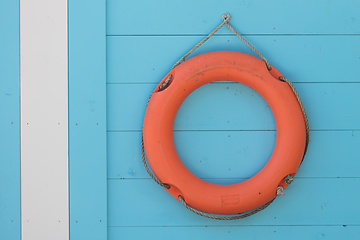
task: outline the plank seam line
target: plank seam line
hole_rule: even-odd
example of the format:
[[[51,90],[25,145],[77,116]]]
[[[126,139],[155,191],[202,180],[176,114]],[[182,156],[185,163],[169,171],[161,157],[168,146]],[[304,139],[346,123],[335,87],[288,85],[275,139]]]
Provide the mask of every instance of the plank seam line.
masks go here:
[[[246,33],[241,34],[244,36],[296,36],[328,36],[360,36],[360,33],[332,33],[334,34],[328,33],[281,33],[277,34],[271,33],[260,33],[256,34]],[[184,33],[186,34],[107,34],[106,37],[201,37],[209,35],[207,34],[188,34]],[[235,34],[231,33],[222,33],[218,34],[214,34],[214,36],[235,36]]]
[[[296,179],[332,179],[360,179],[360,177],[296,177]],[[128,177],[110,178],[108,176],[107,180],[151,180],[151,178],[130,178]],[[205,180],[227,180],[238,179],[236,180],[245,179],[243,180],[248,179],[251,177],[247,178],[243,177],[245,178],[202,178]]]
[[[257,225],[252,225],[241,224],[237,225],[169,225],[163,226],[165,225],[157,226],[146,225],[132,226],[119,226],[121,225],[106,226],[109,228],[165,228],[169,227],[178,228],[187,228],[191,227],[192,228],[198,228],[219,227],[291,227],[342,227],[356,227],[360,226],[360,224],[324,224],[314,225],[308,224],[300,225],[302,224],[296,225],[292,224],[286,225]]]
[[[115,84],[124,85],[156,85],[159,83],[157,82],[110,82],[105,84],[110,85],[117,85]],[[353,82],[295,82],[295,81],[291,83],[300,84],[356,84],[360,83],[359,81]],[[211,84],[239,84],[239,83],[227,81],[220,81],[222,82],[218,82],[208,83]]]
[[[230,129],[228,130],[224,129],[220,129],[208,130],[210,129],[202,130],[180,130],[176,129],[178,130],[172,130],[175,132],[276,132],[276,130],[236,130]],[[310,129],[310,132],[349,132],[360,131],[360,129]],[[141,130],[107,130],[108,134],[110,132],[128,132],[130,133],[141,132]]]

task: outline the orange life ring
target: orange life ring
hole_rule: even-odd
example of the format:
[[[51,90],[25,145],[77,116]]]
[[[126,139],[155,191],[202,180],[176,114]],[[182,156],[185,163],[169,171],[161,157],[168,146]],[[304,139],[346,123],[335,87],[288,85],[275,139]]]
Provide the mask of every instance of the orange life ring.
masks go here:
[[[188,205],[198,210],[209,213],[227,215],[243,213],[261,207],[276,197],[276,191],[279,186],[286,187],[284,177],[290,174],[295,174],[303,158],[306,140],[306,129],[304,117],[298,101],[289,85],[285,82],[278,80],[282,76],[274,67],[269,72],[262,60],[247,54],[229,51],[219,51],[198,55],[184,62],[176,67],[161,81],[149,100],[145,115],[143,127],[143,138],[147,159],[153,172],[160,181],[171,186],[167,190],[172,196],[179,200],[179,195],[185,200]],[[208,83],[225,80],[241,83],[253,89],[263,97],[270,107],[275,118],[277,135],[275,147],[271,156],[267,163],[256,175],[245,181],[229,185],[220,185],[207,182],[192,174],[183,164],[177,154],[173,140],[173,126],[177,111],[187,96],[196,89]],[[167,79],[171,79],[164,90],[159,90]]]

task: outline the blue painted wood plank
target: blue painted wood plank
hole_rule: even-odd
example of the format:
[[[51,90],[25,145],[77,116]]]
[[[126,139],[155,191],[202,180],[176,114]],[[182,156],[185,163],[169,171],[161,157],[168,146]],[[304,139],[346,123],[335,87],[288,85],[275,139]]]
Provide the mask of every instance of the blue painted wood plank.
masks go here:
[[[175,240],[192,239],[196,238],[198,240],[221,239],[237,240],[240,239],[269,239],[286,240],[290,239],[294,240],[331,239],[359,239],[360,235],[360,226],[290,226],[244,226],[240,226],[200,227],[118,227],[109,227],[108,232],[109,240],[118,240],[120,235],[122,239],[170,239]]]
[[[107,239],[107,207],[106,138],[106,59],[105,0],[99,1],[69,1],[69,157],[70,191],[70,236],[71,240],[82,239]]]
[[[292,82],[360,82],[360,35],[318,36],[314,35],[300,36],[276,35],[274,36],[246,36],[247,40],[268,59],[270,63]],[[146,36],[142,37],[107,37],[107,83],[158,83],[170,70],[174,63],[205,37],[202,36]],[[255,55],[251,49],[235,36],[215,36],[210,39],[193,53],[190,57],[207,52],[224,50],[244,52],[248,54]]]
[[[358,10],[360,7],[360,2],[356,0],[345,1],[337,0],[330,1],[324,0],[314,1],[308,0],[300,1],[293,1],[275,0],[268,4],[261,1],[246,0],[242,1],[233,0],[229,1],[193,1],[189,0],[169,2],[165,0],[147,1],[136,0],[134,1],[127,1],[107,0],[107,34],[112,35],[125,34],[129,35],[144,34],[206,34],[210,32],[221,23],[221,16],[227,12],[232,15],[231,24],[241,33],[272,34],[302,34],[306,33],[319,34],[359,33],[360,25],[360,14]],[[220,33],[228,33],[229,29],[225,29]]]
[[[265,165],[271,154],[274,146],[276,133],[272,131],[247,131],[243,132],[233,131],[175,131],[174,136],[174,143],[180,158],[188,169],[196,175],[201,178],[214,183],[230,184],[250,177],[256,173]],[[295,178],[327,178],[360,177],[360,151],[355,151],[360,145],[360,131],[312,131],[310,135],[310,143],[306,157]],[[120,179],[127,178],[150,178],[143,166],[141,161],[140,138],[141,132],[108,132],[108,178],[116,178]]]
[[[9,0],[0,1],[0,239],[4,239],[20,240],[21,236],[20,201],[20,118],[19,83],[19,1]]]
[[[206,218],[199,216],[184,208],[180,202],[176,200],[161,187],[151,179],[108,180],[108,223],[110,227],[117,226],[145,226],[149,227],[160,226],[228,226],[269,225],[284,225],[288,226],[299,225],[313,226],[324,225],[360,225],[360,218],[359,220],[360,209],[358,205],[360,182],[360,178],[318,178],[306,179],[302,178],[295,181],[285,190],[285,196],[278,197],[268,208],[250,217],[244,219],[233,221],[219,221]]]
[[[180,108],[175,120],[174,129],[177,130],[275,130],[275,123],[271,112],[265,101],[253,90],[243,85],[235,83],[217,83],[215,84],[208,84],[194,91],[184,102]],[[344,84],[338,83],[296,83],[295,86],[301,97],[307,113],[311,130],[353,130],[360,129],[360,94],[360,83],[348,83]],[[150,94],[156,86],[155,84],[107,84],[108,115],[108,130],[113,131],[137,131],[141,130],[147,99]]]

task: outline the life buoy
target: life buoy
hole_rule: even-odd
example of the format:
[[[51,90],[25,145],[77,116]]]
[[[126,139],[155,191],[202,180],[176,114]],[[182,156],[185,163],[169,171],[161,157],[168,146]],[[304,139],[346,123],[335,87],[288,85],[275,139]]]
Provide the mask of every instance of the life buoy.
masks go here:
[[[273,66],[269,72],[263,61],[255,57],[243,53],[228,51],[219,51],[198,55],[182,63],[169,72],[156,88],[149,100],[144,119],[143,130],[143,138],[147,159],[153,172],[160,181],[170,186],[167,190],[172,196],[179,200],[179,195],[190,206],[198,210],[209,213],[227,215],[243,213],[259,208],[273,199],[277,196],[276,192],[279,186],[286,188],[287,184],[284,180],[286,176],[295,174],[303,158],[306,140],[306,129],[304,116],[297,99],[289,85],[285,82],[278,80],[282,76]],[[275,118],[277,135],[276,142],[272,155],[265,166],[255,175],[246,181],[229,185],[220,185],[207,182],[194,175],[186,168],[177,155],[173,140],[173,126],[177,111],[187,96],[196,89],[208,83],[223,80],[241,83],[253,89],[263,97],[270,107]]]

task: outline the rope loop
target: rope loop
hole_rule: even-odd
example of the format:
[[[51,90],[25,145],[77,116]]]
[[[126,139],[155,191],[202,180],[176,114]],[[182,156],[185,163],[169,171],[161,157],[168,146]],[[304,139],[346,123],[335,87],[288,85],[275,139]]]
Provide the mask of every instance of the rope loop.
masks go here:
[[[172,68],[173,69],[185,60],[185,58],[189,56],[192,53],[199,47],[204,43],[211,37],[221,28],[225,25],[237,36],[250,48],[265,62],[266,66],[269,71],[272,69],[271,66],[265,57],[258,51],[246,40],[229,24],[231,17],[229,13],[225,13],[222,17],[222,23],[206,37],[200,42],[197,44],[187,53],[174,64]]]
[[[282,186],[278,186],[276,190],[276,194],[277,196],[284,195],[286,194],[283,193],[284,189]]]
[[[223,22],[226,23],[231,19],[231,17],[229,13],[225,13],[222,17]]]
[[[166,80],[159,86],[159,91],[161,91],[168,87],[169,85],[169,83],[172,77],[171,73]]]
[[[287,175],[284,179],[284,182],[289,185],[290,184],[293,182],[294,178],[295,177],[291,174]]]

